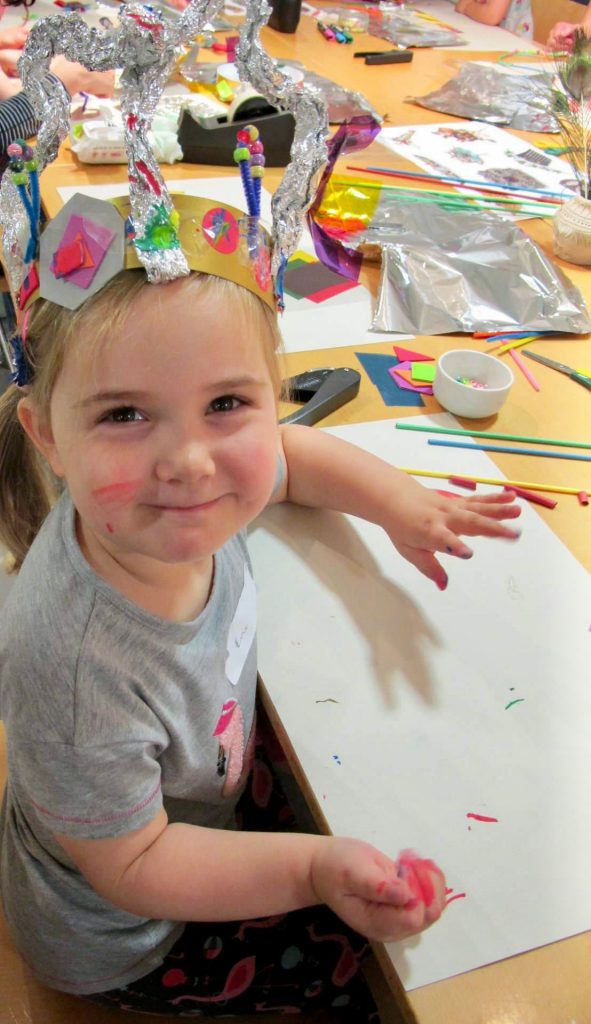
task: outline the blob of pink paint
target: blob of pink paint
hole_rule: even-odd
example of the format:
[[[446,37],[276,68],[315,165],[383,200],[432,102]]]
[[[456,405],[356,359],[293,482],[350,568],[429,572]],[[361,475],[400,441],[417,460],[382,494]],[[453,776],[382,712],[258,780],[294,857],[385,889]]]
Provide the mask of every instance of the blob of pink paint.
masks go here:
[[[90,494],[98,504],[122,504],[131,500],[137,491],[140,484],[139,480],[121,481],[93,490]]]

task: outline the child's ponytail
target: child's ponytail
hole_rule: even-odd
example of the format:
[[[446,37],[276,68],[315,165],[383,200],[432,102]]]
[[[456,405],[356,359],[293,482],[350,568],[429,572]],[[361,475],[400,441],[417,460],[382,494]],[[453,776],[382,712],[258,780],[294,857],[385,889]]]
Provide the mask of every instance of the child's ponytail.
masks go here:
[[[0,397],[0,541],[9,551],[6,567],[9,572],[17,572],[56,496],[56,488],[45,464],[26,435],[17,418],[17,406],[24,393],[13,383]]]

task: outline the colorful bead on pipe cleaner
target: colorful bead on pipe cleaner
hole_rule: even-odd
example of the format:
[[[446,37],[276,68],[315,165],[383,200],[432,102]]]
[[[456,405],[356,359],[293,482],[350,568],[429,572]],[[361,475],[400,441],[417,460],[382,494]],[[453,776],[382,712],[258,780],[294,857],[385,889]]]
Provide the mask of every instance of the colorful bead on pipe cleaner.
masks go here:
[[[237,132],[237,146],[234,152],[234,160],[239,166],[248,208],[249,215],[253,217],[260,217],[262,179],[264,172],[265,161],[263,144],[260,140],[258,129],[253,125],[249,125]]]
[[[24,258],[25,263],[30,263],[36,258],[39,238],[40,204],[40,198],[38,172],[38,164],[34,149],[21,139],[17,139],[7,147],[7,155],[9,159],[8,170],[17,188],[28,218],[30,230],[30,236]]]

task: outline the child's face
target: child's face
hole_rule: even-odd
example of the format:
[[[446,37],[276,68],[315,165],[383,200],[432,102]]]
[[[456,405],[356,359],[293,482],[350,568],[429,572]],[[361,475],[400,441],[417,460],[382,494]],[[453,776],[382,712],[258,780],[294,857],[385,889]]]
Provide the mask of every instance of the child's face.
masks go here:
[[[124,330],[94,351],[83,343],[71,348],[51,400],[52,449],[47,453],[55,471],[64,476],[79,514],[82,541],[98,543],[117,557],[142,556],[169,564],[193,562],[211,556],[228,538],[251,521],[267,503],[275,481],[278,449],[275,396],[262,342],[266,328],[262,318],[248,327],[237,309],[214,307],[181,280],[165,286],[146,288],[132,306]]]

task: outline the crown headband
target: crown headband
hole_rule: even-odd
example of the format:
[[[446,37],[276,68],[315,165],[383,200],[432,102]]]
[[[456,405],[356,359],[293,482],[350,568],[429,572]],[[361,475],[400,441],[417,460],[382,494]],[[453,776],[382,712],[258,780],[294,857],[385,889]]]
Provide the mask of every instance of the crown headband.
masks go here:
[[[35,261],[39,253],[32,215],[38,173],[54,158],[69,126],[69,98],[62,84],[46,76],[52,57],[60,53],[94,71],[121,67],[121,104],[128,158],[129,196],[127,239],[135,248],[138,261],[154,284],[189,274],[194,254],[189,259],[179,232],[181,223],[147,138],[154,111],[175,60],[175,49],[182,43],[192,40],[223,5],[223,0],[192,0],[181,17],[172,24],[151,8],[136,4],[123,4],[119,12],[120,26],[105,33],[87,26],[79,15],[54,16],[35,23],[18,65],[24,89],[31,100],[41,124],[37,142],[36,167],[25,159],[20,182],[7,172],[0,187],[3,261],[13,294],[20,297],[18,308],[23,311],[36,294]],[[236,61],[241,79],[247,80],[276,105],[292,112],[296,123],[290,163],[272,200],[273,227],[270,246],[251,216],[245,220],[222,203],[217,206],[238,221],[238,234],[253,257],[253,245],[262,247],[254,255],[254,278],[266,302],[266,251],[280,302],[283,268],[298,242],[303,217],[313,195],[312,177],[324,162],[328,129],[325,107],[313,89],[296,90],[292,82],[277,69],[257,38],[271,10],[265,0],[247,0],[245,21],[241,29]],[[215,274],[220,254],[211,244],[210,260],[196,268]],[[57,247],[62,250],[76,241],[76,235]],[[61,252],[68,265],[73,251]],[[42,257],[40,277],[44,276],[46,257]],[[251,182],[256,200],[258,182]],[[75,271],[88,270],[79,262]],[[219,275],[237,279],[232,272]],[[238,252],[238,265],[245,265]]]

